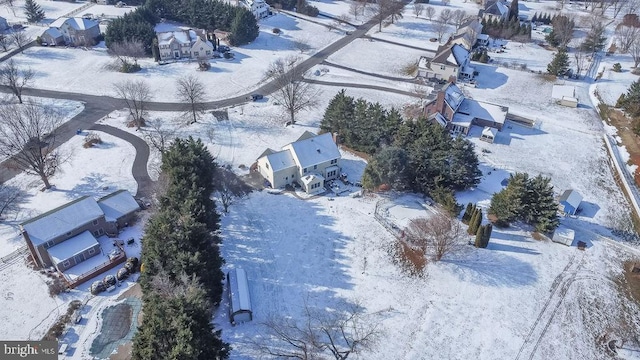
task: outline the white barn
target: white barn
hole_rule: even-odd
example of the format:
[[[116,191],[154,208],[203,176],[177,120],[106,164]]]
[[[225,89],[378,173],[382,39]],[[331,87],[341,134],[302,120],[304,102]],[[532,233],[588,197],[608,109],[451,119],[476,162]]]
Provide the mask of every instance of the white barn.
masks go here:
[[[237,268],[230,270],[227,274],[227,286],[229,302],[229,316],[231,324],[237,324],[252,321],[252,310],[248,282],[245,269]]]

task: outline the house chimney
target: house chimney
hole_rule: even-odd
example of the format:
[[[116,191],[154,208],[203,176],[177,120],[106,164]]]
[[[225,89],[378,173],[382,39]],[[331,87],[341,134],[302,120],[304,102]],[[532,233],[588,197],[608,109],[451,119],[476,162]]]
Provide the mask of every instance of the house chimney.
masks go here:
[[[338,142],[338,133],[334,133],[336,132],[332,133],[332,138],[335,144],[338,145],[339,145]]]

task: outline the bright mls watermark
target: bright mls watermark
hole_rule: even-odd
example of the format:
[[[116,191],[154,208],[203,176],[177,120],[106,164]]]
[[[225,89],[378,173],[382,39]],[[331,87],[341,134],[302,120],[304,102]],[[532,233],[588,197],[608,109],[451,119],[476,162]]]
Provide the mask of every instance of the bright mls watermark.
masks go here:
[[[0,360],[15,360],[19,359],[38,360],[58,360],[58,345],[57,341],[4,341],[0,340]]]

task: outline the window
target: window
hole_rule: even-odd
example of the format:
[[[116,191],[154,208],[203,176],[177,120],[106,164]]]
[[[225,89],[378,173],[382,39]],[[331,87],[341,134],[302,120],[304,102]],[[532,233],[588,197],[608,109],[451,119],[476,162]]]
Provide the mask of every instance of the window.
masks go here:
[[[330,163],[333,164],[337,164],[337,159],[333,159],[333,161],[332,159]]]
[[[62,263],[62,267],[67,268],[70,266],[70,262],[71,261],[67,260]]]
[[[267,163],[265,163],[265,166],[268,170],[269,168],[269,164]]]
[[[99,236],[99,232],[98,231],[94,231],[93,234],[96,238],[97,237]]]
[[[195,57],[199,56],[199,52],[195,51],[197,52],[194,52],[194,56],[197,56]]]
[[[48,248],[54,245],[54,241],[52,240],[48,241],[46,244],[46,248]]]
[[[441,70],[446,70],[446,66],[441,66]]]
[[[98,231],[99,235],[103,235],[104,233],[104,231],[101,227]]]
[[[206,55],[210,55],[210,51],[208,49],[206,52]]]
[[[93,255],[95,252],[95,248],[90,248],[88,251],[88,255]]]
[[[93,220],[93,222],[92,222],[94,226],[97,225],[98,225],[98,220],[96,219],[97,220]]]

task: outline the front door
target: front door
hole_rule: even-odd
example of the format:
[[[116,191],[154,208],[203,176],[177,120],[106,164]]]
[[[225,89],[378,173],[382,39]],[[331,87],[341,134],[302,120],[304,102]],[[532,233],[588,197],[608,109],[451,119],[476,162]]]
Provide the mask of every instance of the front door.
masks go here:
[[[174,56],[176,59],[180,58],[180,52],[178,51],[174,51]]]

